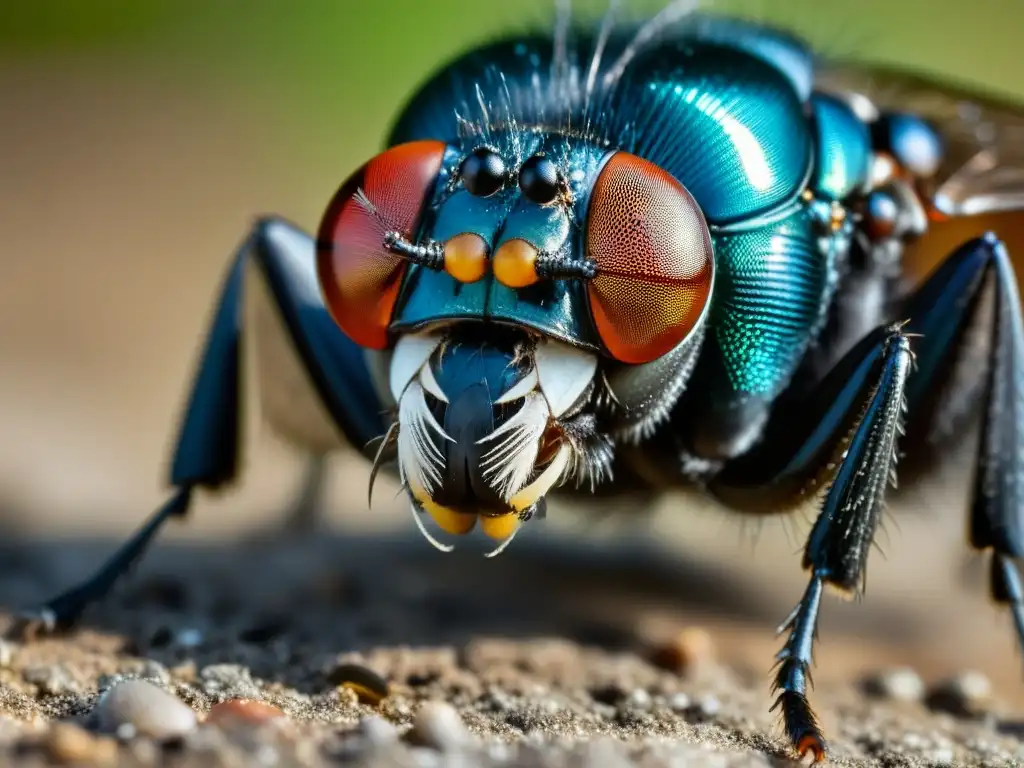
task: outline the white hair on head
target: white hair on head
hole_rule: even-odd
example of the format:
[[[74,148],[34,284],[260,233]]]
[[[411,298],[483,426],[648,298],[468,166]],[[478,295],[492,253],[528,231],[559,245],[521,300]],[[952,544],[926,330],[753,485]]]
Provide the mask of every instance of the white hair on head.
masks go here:
[[[540,447],[540,440],[548,424],[550,412],[546,399],[540,392],[534,391],[526,396],[522,406],[509,420],[485,437],[477,441],[477,444],[493,441],[500,437],[505,436],[483,456],[481,464],[485,478],[503,499],[508,500],[527,483],[534,470]]]
[[[431,534],[426,527],[422,519],[422,512],[415,504],[411,504],[410,507],[413,517],[419,531],[434,548],[442,552],[447,553],[454,551],[454,545],[450,545],[442,543]]]
[[[639,28],[633,38],[603,76],[603,85],[607,88],[613,86],[621,76],[635,56],[649,43],[668,27],[700,9],[701,4],[700,0],[674,0]]]
[[[505,539],[493,549],[484,555],[487,558],[492,558],[499,555],[506,550],[523,526],[519,526]]]
[[[550,78],[552,83],[562,83],[570,66],[568,44],[569,31],[572,15],[572,5],[571,0],[556,0],[555,7],[555,16],[553,50]]]
[[[415,492],[430,495],[435,487],[441,484],[445,460],[444,455],[431,435],[431,431],[449,442],[453,440],[437,421],[427,405],[423,388],[418,380],[413,380],[402,395],[399,410],[398,455],[402,481]]]
[[[618,10],[619,0],[610,0],[609,4],[602,21],[587,75],[584,96],[584,113],[589,115],[590,104],[597,82],[597,77],[602,61],[604,51],[613,28]]]

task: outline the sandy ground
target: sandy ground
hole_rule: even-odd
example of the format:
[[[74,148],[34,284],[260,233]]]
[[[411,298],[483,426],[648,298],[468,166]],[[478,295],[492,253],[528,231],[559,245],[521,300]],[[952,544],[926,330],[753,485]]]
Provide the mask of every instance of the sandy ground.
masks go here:
[[[329,671],[342,654],[354,654],[393,682],[397,694],[379,714],[404,727],[423,698],[454,702],[485,745],[616,737],[639,763],[665,764],[664,748],[703,765],[715,760],[687,753],[688,744],[714,744],[728,764],[784,764],[768,687],[771,660],[779,645],[772,631],[804,588],[797,555],[808,524],[768,520],[758,526],[677,497],[659,503],[644,526],[628,517],[609,527],[557,508],[493,563],[472,552],[443,556],[413,538],[402,505],[385,490],[371,515],[363,503],[367,467],[355,457],[338,457],[327,497],[332,532],[311,540],[245,546],[245,531],[272,530],[299,482],[301,463],[293,453],[266,436],[253,444],[242,486],[223,497],[201,499],[188,526],[177,526],[116,594],[68,637],[18,645],[0,676],[0,714],[0,755],[14,765],[41,757],[32,745],[54,721],[89,711],[106,675],[149,670],[201,713],[226,692],[220,678],[282,706],[295,724],[287,743],[311,745],[316,759],[338,754],[366,707],[337,692]],[[87,573],[160,499],[160,475],[198,340],[225,261],[255,213],[273,210],[312,228],[349,157],[300,166],[279,151],[279,122],[269,105],[228,99],[147,71],[79,62],[53,62],[0,70],[6,117],[1,123],[3,279],[0,283],[0,621]],[[1011,764],[1024,760],[1019,741],[1024,695],[1009,619],[986,604],[984,579],[963,552],[964,473],[949,469],[936,484],[898,504],[871,563],[868,599],[852,606],[830,599],[824,607],[815,675],[817,703],[840,765]],[[930,683],[975,668],[992,680],[993,696],[981,718],[966,718],[864,697],[858,683],[865,675],[894,664],[910,664]],[[648,660],[651,643],[694,625],[708,629],[719,661],[690,676],[659,669]],[[523,746],[523,764],[616,765],[602,746],[592,755]],[[184,647],[176,638],[189,628],[199,630],[200,646]],[[185,763],[198,753],[179,747],[160,758]]]
[[[358,749],[359,718],[375,713],[405,730],[423,700],[454,703],[481,746],[469,764],[562,764],[572,754],[594,766],[620,765],[612,759],[620,750],[642,765],[782,765],[788,758],[770,707],[767,671],[776,643],[757,619],[768,620],[761,596],[728,568],[697,565],[642,541],[589,550],[550,536],[528,537],[515,555],[482,564],[474,552],[440,557],[414,538],[322,536],[314,540],[161,547],[110,601],[90,613],[83,629],[66,636],[16,645],[0,675],[0,713],[17,721],[0,740],[0,760],[15,766],[30,758],[46,765],[48,731],[56,719],[85,722],[99,691],[116,674],[154,678],[202,713],[217,701],[237,696],[261,699],[284,709],[291,721],[286,734],[238,740],[234,747],[274,744],[279,761],[307,764],[336,757],[343,744],[368,765],[389,765],[410,751],[401,742],[381,755]],[[1012,765],[1024,760],[1018,710],[998,696],[970,716],[864,695],[864,671],[907,661],[906,645],[928,644],[901,616],[892,616],[889,637],[859,636],[830,624],[823,634],[814,699],[831,740],[835,765]],[[36,600],[99,556],[103,545],[25,546],[0,551],[0,604]],[[333,672],[339,662],[361,662],[388,679],[393,693],[379,708],[363,704],[339,689]],[[682,668],[665,668],[654,652],[682,629],[709,631],[713,646]],[[196,735],[163,748],[188,765],[214,753],[218,764],[231,764],[226,743],[213,750]],[[914,661],[923,678],[936,683],[953,670],[921,653]],[[596,737],[607,737],[620,746],[595,747]],[[139,745],[128,744],[121,755],[139,757]]]

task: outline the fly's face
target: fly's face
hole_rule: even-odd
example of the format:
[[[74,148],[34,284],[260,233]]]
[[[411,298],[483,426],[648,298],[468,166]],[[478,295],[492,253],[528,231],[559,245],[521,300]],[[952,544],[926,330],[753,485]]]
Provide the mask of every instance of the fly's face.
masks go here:
[[[711,237],[701,209],[686,189],[663,169],[630,154],[538,134],[520,134],[462,149],[429,140],[394,146],[367,163],[341,187],[324,216],[318,239],[318,273],[327,306],[344,334],[381,357],[397,417],[382,446],[396,455],[402,481],[417,512],[425,512],[446,534],[466,534],[478,525],[504,548],[523,521],[543,510],[547,492],[571,477],[593,481],[610,468],[612,442],[648,425],[689,372],[710,299],[714,273]]]

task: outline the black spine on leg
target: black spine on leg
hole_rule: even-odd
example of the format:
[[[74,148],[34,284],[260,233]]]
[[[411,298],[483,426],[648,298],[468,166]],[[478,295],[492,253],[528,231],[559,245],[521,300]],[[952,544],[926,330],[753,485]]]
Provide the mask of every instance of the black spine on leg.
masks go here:
[[[791,633],[781,655],[776,684],[789,735],[798,747],[806,736],[808,750],[820,739],[806,700],[807,674],[821,582],[847,590],[862,590],[868,549],[877,524],[905,396],[911,426],[933,417],[935,402],[951,402],[965,385],[981,397],[982,426],[971,511],[970,542],[976,549],[992,549],[991,592],[996,601],[1010,606],[1022,645],[1024,641],[1024,587],[1013,559],[1024,554],[1023,500],[1024,462],[1024,329],[1016,281],[1005,247],[991,235],[964,243],[908,299],[900,315],[909,321],[885,337],[885,352],[875,345],[878,330],[853,348],[813,392],[796,400],[780,399],[760,446],[725,467],[712,489],[727,499],[766,512],[763,501],[815,487],[821,470],[836,459],[836,436],[850,435],[821,513],[814,526],[805,551],[804,564],[812,570],[811,586],[783,628]],[[974,372],[984,380],[981,386],[968,383],[974,345],[964,341],[982,339],[989,361]],[[852,405],[864,401],[865,382],[878,382],[852,433],[847,432]],[[907,338],[919,335],[914,344],[915,374],[908,378],[911,359]],[[978,313],[986,305],[993,309],[990,320]],[[993,302],[980,301],[989,294]]]
[[[814,389],[798,400],[781,400],[765,431],[765,439],[749,453],[729,463],[709,487],[714,494],[744,510],[767,511],[782,499],[804,499],[831,481],[805,549],[803,566],[812,572],[807,590],[779,631],[789,635],[777,658],[778,667],[773,686],[778,695],[773,709],[781,712],[788,738],[801,754],[812,752],[817,760],[825,756],[825,740],[807,697],[819,607],[826,583],[848,592],[862,588],[866,563],[881,514],[885,490],[890,478],[903,414],[905,389],[913,359],[908,338],[901,325],[880,326],[852,348]]]
[[[823,508],[815,523],[806,546],[803,565],[822,575],[828,582],[845,591],[853,591],[862,589],[867,559],[883,507],[885,491],[891,480],[895,461],[895,448],[905,408],[904,389],[910,371],[912,359],[908,337],[897,331],[886,342],[880,381],[866,408],[859,426],[850,441]]]
[[[813,390],[798,397],[781,397],[765,430],[763,440],[742,456],[728,463],[710,484],[711,490],[728,503],[743,511],[777,513],[808,497],[835,473],[828,465],[838,463],[837,447],[849,440],[861,418],[871,393],[882,379],[885,365],[885,352],[896,329],[891,326],[879,326],[857,343]]]
[[[877,373],[869,386],[860,388],[852,404],[860,414],[856,427],[842,445],[845,450],[805,548],[804,567],[812,571],[807,591],[780,630],[789,634],[786,644],[777,657],[779,664],[774,684],[778,697],[773,708],[781,711],[788,737],[801,753],[812,751],[819,760],[824,750],[824,739],[807,697],[820,600],[826,582],[846,592],[862,589],[867,559],[883,507],[885,490],[890,480],[895,450],[904,408],[904,389],[910,371],[912,358],[909,341],[897,325],[889,328],[878,352],[881,356],[867,355],[866,362],[877,359]]]
[[[813,643],[817,635],[816,623],[823,589],[823,580],[814,574],[804,595],[794,610],[778,629],[778,633],[790,633],[785,645],[776,656],[778,668],[773,684],[773,691],[778,694],[771,711],[779,710],[790,742],[796,746],[808,737],[823,745],[824,737],[817,719],[809,703],[806,692],[813,684],[809,670],[813,659]]]

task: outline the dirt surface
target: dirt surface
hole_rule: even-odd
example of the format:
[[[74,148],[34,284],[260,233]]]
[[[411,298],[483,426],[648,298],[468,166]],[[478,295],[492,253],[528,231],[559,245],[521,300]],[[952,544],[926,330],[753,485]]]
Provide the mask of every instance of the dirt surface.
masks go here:
[[[81,629],[63,637],[14,644],[0,670],[0,764],[22,765],[59,763],[53,724],[63,719],[89,726],[98,693],[122,676],[151,678],[203,714],[218,701],[239,697],[268,701],[287,713],[287,725],[237,731],[203,727],[161,745],[145,738],[125,741],[120,756],[144,764],[311,764],[347,760],[369,765],[783,765],[789,757],[769,711],[768,670],[775,641],[756,620],[762,612],[755,593],[723,569],[692,565],[642,542],[586,551],[548,536],[525,541],[517,552],[488,562],[471,552],[441,556],[413,538],[321,536],[311,540],[163,546],[105,603],[90,611]],[[831,739],[833,765],[1012,765],[1024,762],[1019,723],[999,696],[969,714],[934,711],[926,704],[870,695],[857,674],[841,663],[831,663],[813,698]],[[60,547],[25,544],[0,552],[0,604],[15,607],[40,598],[96,561],[109,542]],[[453,703],[473,736],[469,746],[415,746],[417,712],[428,699]],[[364,705],[338,682],[336,668],[347,660],[362,663],[388,679],[392,694],[379,706]],[[829,661],[870,658],[879,669],[899,657],[889,643],[827,634]],[[674,670],[651,654],[668,639],[698,627],[709,631],[711,643]],[[371,714],[410,732],[392,745]],[[922,675],[936,674],[922,657]]]

